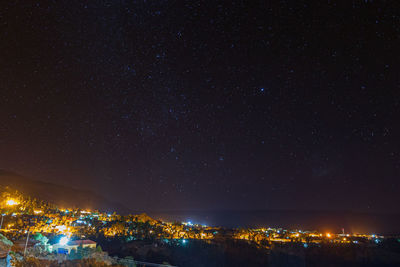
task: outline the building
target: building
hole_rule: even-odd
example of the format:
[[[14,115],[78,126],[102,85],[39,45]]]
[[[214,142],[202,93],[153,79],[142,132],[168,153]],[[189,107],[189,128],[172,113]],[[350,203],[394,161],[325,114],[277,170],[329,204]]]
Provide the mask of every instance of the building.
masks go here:
[[[81,248],[96,248],[97,243],[91,240],[72,240],[74,241],[70,241],[64,245],[58,243],[53,245],[52,247],[52,251],[63,254],[68,254],[73,250],[77,251],[78,247],[81,246],[83,247]]]

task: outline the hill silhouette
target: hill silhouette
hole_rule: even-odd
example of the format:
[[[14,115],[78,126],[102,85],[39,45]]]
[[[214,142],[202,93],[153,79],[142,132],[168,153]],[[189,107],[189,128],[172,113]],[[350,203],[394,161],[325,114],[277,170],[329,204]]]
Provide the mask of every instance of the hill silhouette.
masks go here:
[[[0,170],[0,187],[9,187],[29,196],[37,198],[54,204],[61,208],[77,208],[94,210],[95,209],[107,212],[111,212],[115,211],[123,214],[129,212],[129,209],[123,206],[122,204],[110,201],[102,196],[88,190],[82,190],[46,182],[36,180],[19,175],[15,173],[4,170]]]

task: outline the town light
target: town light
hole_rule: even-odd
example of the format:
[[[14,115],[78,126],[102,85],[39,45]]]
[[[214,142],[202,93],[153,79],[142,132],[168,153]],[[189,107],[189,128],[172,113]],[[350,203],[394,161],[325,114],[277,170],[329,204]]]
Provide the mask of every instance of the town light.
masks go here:
[[[62,246],[64,246],[69,242],[69,238],[67,237],[61,237],[60,242],[59,240],[59,244]]]
[[[13,199],[8,199],[10,200],[7,200],[6,204],[9,206],[12,206],[20,204],[19,203],[19,202]]]

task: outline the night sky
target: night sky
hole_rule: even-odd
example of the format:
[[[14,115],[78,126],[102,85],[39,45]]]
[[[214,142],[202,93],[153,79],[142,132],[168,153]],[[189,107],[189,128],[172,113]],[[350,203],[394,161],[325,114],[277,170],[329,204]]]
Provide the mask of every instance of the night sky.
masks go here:
[[[0,1],[0,168],[54,183],[92,190],[133,209],[150,210],[288,209],[297,210],[342,210],[400,212],[400,188],[400,4],[396,1],[312,1],[74,1]]]

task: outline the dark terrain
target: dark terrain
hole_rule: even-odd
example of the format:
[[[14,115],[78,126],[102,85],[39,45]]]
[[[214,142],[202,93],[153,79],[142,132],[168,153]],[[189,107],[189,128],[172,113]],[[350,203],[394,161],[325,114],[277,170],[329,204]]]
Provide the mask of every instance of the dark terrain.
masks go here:
[[[117,240],[100,242],[103,248],[108,251],[111,255],[116,255],[122,257],[130,256],[137,260],[160,263],[165,262],[178,266],[204,267],[267,266],[316,266],[363,266],[367,267],[378,266],[400,266],[400,243],[395,239],[387,241],[379,246],[330,244],[311,245],[306,248],[300,243],[291,243],[282,245],[276,244],[269,249],[260,248],[253,244],[245,241],[231,240],[227,240],[223,242],[218,240],[210,242],[197,240],[190,240],[184,245],[179,243],[167,244],[158,242],[142,241],[134,241],[127,243],[122,243]]]

